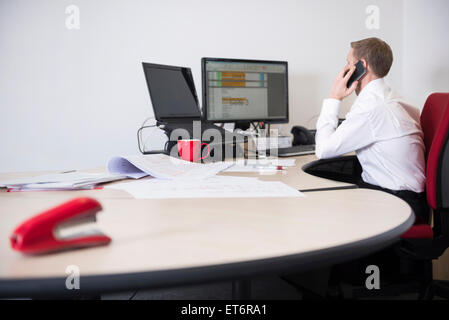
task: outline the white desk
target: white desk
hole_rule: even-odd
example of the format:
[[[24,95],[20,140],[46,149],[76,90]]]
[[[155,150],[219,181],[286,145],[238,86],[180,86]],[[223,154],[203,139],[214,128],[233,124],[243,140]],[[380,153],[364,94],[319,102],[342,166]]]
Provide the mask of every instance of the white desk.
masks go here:
[[[335,263],[362,255],[390,244],[412,225],[414,217],[409,206],[403,201],[387,193],[364,189],[340,190],[307,193],[305,198],[269,198],[146,200],[135,200],[122,190],[98,190],[63,192],[32,192],[12,193],[0,192],[0,240],[0,296],[71,294],[65,288],[65,270],[68,265],[77,265],[81,270],[82,293],[93,293],[155,287],[193,283],[197,281],[229,280],[249,276],[292,270],[301,271],[325,264]],[[8,238],[14,227],[27,218],[64,201],[78,196],[89,196],[99,200],[105,209],[98,216],[98,226],[114,240],[107,246],[40,256],[25,256],[10,249]],[[289,168],[286,174],[281,172],[271,176],[261,176],[265,180],[280,180],[296,188],[302,189],[346,185],[305,174],[299,169],[305,161],[314,159],[310,157],[298,157],[296,168]]]

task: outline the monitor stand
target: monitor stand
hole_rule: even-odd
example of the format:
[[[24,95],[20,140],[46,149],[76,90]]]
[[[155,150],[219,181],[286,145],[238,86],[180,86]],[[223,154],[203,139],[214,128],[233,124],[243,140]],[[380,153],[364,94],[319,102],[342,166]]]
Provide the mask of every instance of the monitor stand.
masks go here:
[[[241,154],[243,154],[243,144],[248,141],[248,138],[243,135],[227,131],[223,128],[211,123],[196,121],[196,125],[201,124],[200,128],[194,128],[194,121],[181,121],[177,122],[171,122],[159,123],[158,125],[165,133],[169,140],[166,144],[165,149],[161,153],[169,154],[172,149],[176,154],[176,151],[172,148],[177,148],[177,141],[180,139],[199,139],[203,142],[207,143],[211,146],[217,147],[217,143],[221,147],[223,156],[220,161],[230,157],[225,155],[231,154],[233,158],[237,157]],[[221,141],[215,141],[212,134],[212,139],[204,138],[203,134],[208,133],[206,131],[212,129],[217,130],[221,136]],[[178,129],[184,129],[184,132],[180,131],[180,134],[172,132]]]
[[[242,129],[240,130],[245,131],[249,129],[251,125],[251,122],[250,122],[239,121],[235,122],[234,130],[238,129]]]

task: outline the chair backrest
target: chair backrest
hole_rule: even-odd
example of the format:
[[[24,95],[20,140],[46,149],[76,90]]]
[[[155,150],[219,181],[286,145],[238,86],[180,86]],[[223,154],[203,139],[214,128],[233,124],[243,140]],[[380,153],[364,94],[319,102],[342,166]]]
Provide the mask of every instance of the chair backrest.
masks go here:
[[[427,99],[423,108],[420,121],[424,135],[424,143],[426,147],[426,191],[428,204],[434,209],[445,208],[449,208],[449,112],[449,93],[433,93]]]

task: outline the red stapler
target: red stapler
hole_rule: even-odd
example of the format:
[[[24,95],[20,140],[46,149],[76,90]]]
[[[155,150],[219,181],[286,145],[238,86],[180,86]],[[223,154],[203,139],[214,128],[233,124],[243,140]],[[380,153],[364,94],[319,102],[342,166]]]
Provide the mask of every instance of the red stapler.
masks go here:
[[[28,254],[38,254],[69,249],[75,248],[95,246],[108,244],[112,239],[97,230],[89,230],[73,234],[73,230],[85,223],[96,221],[96,213],[102,209],[101,205],[98,201],[91,198],[81,197],[64,203],[35,216],[27,220],[15,229],[10,238],[11,247],[15,250]],[[68,230],[72,230],[72,234],[67,233]]]

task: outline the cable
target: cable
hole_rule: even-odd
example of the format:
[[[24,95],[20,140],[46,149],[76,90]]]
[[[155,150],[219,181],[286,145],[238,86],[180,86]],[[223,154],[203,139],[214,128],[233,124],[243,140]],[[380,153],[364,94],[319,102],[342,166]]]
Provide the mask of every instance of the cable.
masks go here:
[[[142,151],[141,144],[141,131],[146,128],[156,127],[158,125],[153,125],[149,126],[143,126],[138,129],[137,133],[138,145],[139,150],[143,155],[145,151],[143,149]]]
[[[139,150],[143,155],[145,151],[145,150],[142,149],[141,144],[142,139],[142,135],[141,133],[143,129],[148,128],[154,127],[158,126],[156,124],[148,126],[145,126],[146,122],[149,120],[154,119],[154,117],[149,117],[145,119],[141,126],[137,131],[137,135],[138,145]],[[145,143],[143,146],[144,149],[145,145]]]
[[[145,124],[148,120],[155,119],[154,117],[147,117],[144,121],[141,126],[144,126]]]
[[[255,131],[258,132],[259,124],[258,122],[251,122],[252,127],[253,126]]]
[[[141,128],[145,126],[146,122],[151,119],[154,119],[154,117],[147,117],[144,121],[141,126]],[[141,142],[142,138],[141,133],[140,132],[140,137],[137,139],[140,139]]]

